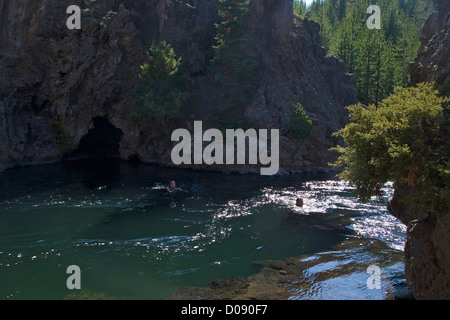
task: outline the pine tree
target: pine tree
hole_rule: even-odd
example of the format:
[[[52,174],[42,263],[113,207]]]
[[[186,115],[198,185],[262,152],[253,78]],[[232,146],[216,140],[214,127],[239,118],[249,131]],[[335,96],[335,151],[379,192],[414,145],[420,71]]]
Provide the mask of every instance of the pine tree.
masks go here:
[[[338,17],[338,21],[340,21],[345,17],[346,13],[347,4],[346,0],[339,0],[339,6]]]
[[[410,194],[407,200],[413,203],[421,205],[427,212],[438,215],[446,214],[450,205],[450,175],[448,137],[448,105],[450,98],[439,96],[432,83],[425,83],[409,88],[397,87],[392,95],[381,101],[378,107],[371,105],[364,107],[360,105],[355,105],[348,107],[350,114],[350,123],[334,135],[343,137],[346,143],[345,147],[338,146],[335,150],[341,154],[334,166],[344,169],[339,177],[355,185],[357,194],[362,201],[368,201],[372,195],[381,196],[381,187],[388,181],[395,183],[396,187],[408,187]]]
[[[393,92],[395,86],[405,86],[409,81],[409,64],[415,57],[420,44],[420,34],[426,17],[432,12],[434,4],[432,0],[378,0],[374,2],[370,0],[315,0],[309,8],[306,16],[320,24],[321,28],[320,34],[324,45],[330,54],[337,56],[345,62],[349,72],[354,73],[357,79],[358,98],[363,104],[377,103]],[[382,30],[369,30],[366,25],[368,17],[367,11],[368,5],[376,4],[380,6],[382,14]]]
[[[216,26],[216,46],[214,46],[215,54],[211,64],[211,72],[220,83],[222,87],[219,99],[219,104],[214,114],[211,118],[211,125],[219,129],[230,129],[236,127],[243,127],[247,126],[245,117],[237,117],[231,114],[241,113],[248,107],[255,92],[260,82],[259,63],[251,49],[253,40],[245,31],[246,20],[247,22],[249,0],[219,0],[219,5],[218,14],[221,20]]]
[[[135,122],[139,123],[150,118],[170,124],[178,120],[183,117],[185,110],[192,107],[195,102],[195,96],[188,91],[187,86],[189,79],[189,75],[183,71],[181,57],[177,57],[174,50],[171,45],[164,41],[159,44],[153,44],[147,52],[147,60],[142,66],[133,95],[135,99],[136,105],[133,116]]]
[[[294,12],[297,16],[298,15],[302,17],[305,17],[307,10],[307,6],[305,1],[303,0],[294,0]]]

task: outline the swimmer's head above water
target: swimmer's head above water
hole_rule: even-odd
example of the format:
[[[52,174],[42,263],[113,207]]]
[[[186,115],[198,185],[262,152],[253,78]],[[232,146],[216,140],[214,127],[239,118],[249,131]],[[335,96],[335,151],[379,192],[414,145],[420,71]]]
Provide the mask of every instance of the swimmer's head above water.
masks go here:
[[[176,182],[173,180],[171,181],[170,182],[169,187],[167,189],[168,192],[171,193],[180,191],[184,192],[188,192],[184,190],[183,190],[180,188],[176,186]]]

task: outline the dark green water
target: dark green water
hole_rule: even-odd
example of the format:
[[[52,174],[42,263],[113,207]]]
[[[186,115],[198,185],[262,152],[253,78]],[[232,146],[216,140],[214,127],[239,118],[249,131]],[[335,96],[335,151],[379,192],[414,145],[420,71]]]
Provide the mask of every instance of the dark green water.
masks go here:
[[[0,173],[0,299],[62,299],[74,293],[66,288],[67,266],[78,265],[81,269],[81,282],[83,291],[96,296],[126,299],[166,299],[183,286],[202,286],[215,279],[237,276],[248,276],[257,272],[252,262],[307,254],[313,255],[351,238],[374,240],[384,243],[387,249],[379,255],[381,263],[392,260],[398,269],[398,253],[402,251],[405,228],[386,212],[385,203],[375,201],[364,205],[357,202],[350,187],[330,176],[321,175],[277,177],[245,176],[177,170],[115,161],[86,160],[54,165],[15,169]],[[190,193],[171,196],[159,188],[173,179]],[[295,208],[295,198],[299,195],[305,199],[305,206],[301,209]],[[364,253],[355,251],[355,258],[362,257]],[[357,295],[364,289],[355,288],[353,293]],[[368,298],[384,298],[381,294]]]

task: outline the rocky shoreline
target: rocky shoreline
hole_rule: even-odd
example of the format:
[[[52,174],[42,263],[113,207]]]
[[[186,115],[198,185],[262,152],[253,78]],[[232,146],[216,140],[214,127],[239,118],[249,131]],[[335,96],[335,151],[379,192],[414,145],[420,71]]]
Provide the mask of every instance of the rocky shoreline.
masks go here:
[[[346,299],[359,300],[374,299],[397,300],[412,300],[413,296],[400,274],[382,276],[381,289],[372,291],[364,287],[369,276],[366,272],[368,265],[367,261],[356,258],[352,260],[352,255],[356,256],[365,252],[389,250],[384,243],[375,240],[361,239],[348,239],[323,252],[311,255],[305,255],[273,261],[255,262],[255,267],[261,270],[255,274],[246,278],[239,277],[215,280],[202,287],[187,287],[181,289],[169,298],[169,300],[303,300],[335,300]],[[396,263],[401,263],[403,259],[403,253],[399,252],[394,255],[397,260],[380,266],[385,269],[391,268]]]

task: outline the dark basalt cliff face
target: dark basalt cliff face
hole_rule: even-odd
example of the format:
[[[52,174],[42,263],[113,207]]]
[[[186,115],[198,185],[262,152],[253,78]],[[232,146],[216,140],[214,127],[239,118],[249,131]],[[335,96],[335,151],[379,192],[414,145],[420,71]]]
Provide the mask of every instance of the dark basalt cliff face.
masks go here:
[[[144,126],[137,126],[130,121],[134,103],[131,94],[146,53],[152,42],[165,40],[174,47],[176,54],[182,57],[185,66],[191,77],[192,90],[198,97],[198,106],[186,119],[184,127],[191,128],[193,120],[201,120],[205,110],[214,108],[218,87],[207,71],[209,62],[212,58],[215,32],[214,24],[218,21],[217,2],[209,0],[100,1],[64,0],[0,0],[0,170],[16,166],[57,162],[66,158],[77,158],[102,154],[126,159],[135,158],[144,162],[172,166],[170,155],[173,146],[169,130],[158,123],[149,122]],[[294,18],[292,11],[292,0],[275,1],[252,0],[247,31],[254,39],[254,51],[260,62],[263,79],[250,107],[242,111],[261,128],[281,129],[280,154],[281,172],[307,170],[326,167],[332,156],[328,150],[335,142],[331,135],[346,123],[346,113],[344,107],[356,102],[356,93],[353,76],[348,74],[342,62],[327,55],[320,41],[318,25],[311,21]],[[313,121],[313,132],[311,138],[301,144],[293,141],[283,133],[293,109],[300,101]],[[79,5],[82,9],[82,30],[69,30],[66,26],[68,5]],[[230,167],[200,167],[195,168],[240,172],[245,173],[257,170],[248,166]]]
[[[407,227],[407,237],[405,249],[405,271],[408,284],[416,299],[450,299],[450,215],[448,210],[437,217],[426,212],[419,206],[405,203],[404,199],[408,196],[408,188],[398,188],[389,202],[389,209],[391,213],[402,221]],[[439,10],[431,14],[423,29],[421,39],[421,46],[416,59],[410,66],[412,84],[435,81],[441,92],[447,95],[450,94],[450,8],[447,0],[436,0]]]
[[[421,46],[419,50],[417,58],[411,63],[410,67],[411,81],[413,85],[422,82],[435,82],[442,93],[450,96],[450,6],[448,0],[435,0],[439,11],[433,12],[426,22],[422,31],[421,40]]]
[[[404,198],[408,195],[408,191],[404,189],[395,190],[394,196],[389,201],[389,210],[393,215],[401,220],[407,227],[407,236],[405,248],[405,272],[408,285],[416,299],[425,300],[431,300],[450,299],[450,214],[444,211],[439,218],[429,214],[416,205],[408,204],[404,203]]]

